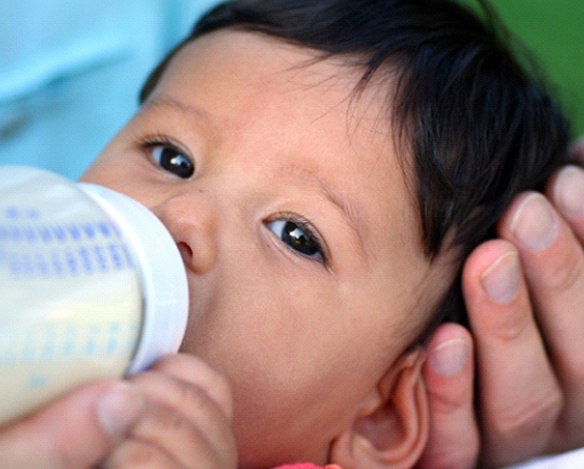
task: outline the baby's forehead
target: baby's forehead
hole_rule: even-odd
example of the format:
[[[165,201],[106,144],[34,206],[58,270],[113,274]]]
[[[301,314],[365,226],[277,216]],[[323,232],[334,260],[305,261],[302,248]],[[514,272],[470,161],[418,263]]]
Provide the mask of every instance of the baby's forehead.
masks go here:
[[[231,95],[244,89],[250,101],[246,104],[251,108],[265,106],[267,102],[288,103],[288,107],[281,106],[279,110],[283,117],[298,118],[297,111],[305,112],[305,120],[325,119],[331,115],[340,115],[338,133],[356,140],[361,134],[368,140],[383,138],[388,145],[388,154],[395,151],[391,100],[395,91],[394,82],[390,74],[378,74],[363,81],[363,69],[355,64],[353,58],[340,55],[324,57],[321,52],[289,43],[260,33],[245,32],[226,29],[204,35],[188,43],[170,62],[169,67],[182,79],[175,82],[184,85],[184,77],[190,77],[192,87],[200,86],[200,78],[220,84],[227,84]],[[272,124],[273,129],[284,121],[276,120]],[[198,67],[197,73],[193,75],[193,69]],[[196,65],[202,61],[205,65]]]
[[[290,86],[308,92],[314,89],[322,91],[328,88],[342,88],[345,92],[340,105],[363,100],[368,101],[368,105],[383,106],[388,115],[383,115],[376,109],[375,116],[389,122],[389,113],[391,109],[391,100],[396,88],[395,81],[389,67],[381,69],[376,73],[369,74],[367,66],[361,63],[366,57],[359,57],[355,54],[331,54],[261,33],[226,28],[200,36],[187,42],[181,49],[199,49],[199,55],[214,54],[225,67],[233,66],[235,73],[231,77],[235,83],[249,77],[245,64],[250,65],[253,73],[261,73],[268,84],[279,79]],[[166,67],[180,63],[184,55],[179,51]],[[207,74],[213,74],[214,69],[206,69]]]

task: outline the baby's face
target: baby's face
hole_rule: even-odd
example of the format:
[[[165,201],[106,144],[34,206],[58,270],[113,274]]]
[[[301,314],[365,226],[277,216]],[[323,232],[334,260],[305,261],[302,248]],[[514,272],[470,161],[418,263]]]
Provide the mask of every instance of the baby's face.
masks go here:
[[[265,37],[241,32],[212,33],[188,45],[175,57],[150,98],[108,146],[82,178],[130,195],[150,208],[168,228],[180,248],[187,270],[191,297],[190,318],[182,350],[201,357],[229,377],[235,400],[235,430],[240,452],[240,467],[298,460],[325,461],[330,442],[352,421],[365,397],[413,338],[413,333],[427,315],[430,302],[448,283],[449,275],[435,274],[421,252],[417,209],[397,158],[383,94],[373,85],[356,99],[351,99],[358,75],[338,61],[308,62],[314,57],[304,50]]]

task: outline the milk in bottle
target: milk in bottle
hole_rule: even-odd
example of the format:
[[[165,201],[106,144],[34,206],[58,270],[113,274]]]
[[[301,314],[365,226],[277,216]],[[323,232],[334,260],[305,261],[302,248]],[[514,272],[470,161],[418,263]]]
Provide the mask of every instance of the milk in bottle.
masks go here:
[[[162,354],[177,351],[186,325],[188,306],[186,277],[181,257],[173,240],[160,221],[147,209],[126,196],[98,186],[73,183],[51,173],[33,168],[0,166],[0,423],[13,419],[66,390],[92,379],[117,377],[145,369]]]

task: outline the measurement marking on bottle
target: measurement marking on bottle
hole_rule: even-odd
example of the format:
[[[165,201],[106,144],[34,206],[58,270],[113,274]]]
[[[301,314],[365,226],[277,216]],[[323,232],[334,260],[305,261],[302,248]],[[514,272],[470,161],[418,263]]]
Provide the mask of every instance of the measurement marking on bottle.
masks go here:
[[[48,383],[48,380],[46,376],[47,375],[39,374],[34,373],[36,374],[31,374],[28,378],[28,387],[33,389],[37,389],[46,387]]]

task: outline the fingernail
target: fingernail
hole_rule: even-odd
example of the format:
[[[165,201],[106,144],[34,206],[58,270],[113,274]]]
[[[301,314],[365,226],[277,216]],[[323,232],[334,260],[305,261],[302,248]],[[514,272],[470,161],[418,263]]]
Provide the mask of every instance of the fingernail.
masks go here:
[[[447,377],[453,376],[460,372],[466,364],[468,360],[470,351],[468,344],[464,340],[456,338],[441,344],[428,351],[428,362],[436,373],[442,376]]]
[[[578,217],[584,215],[584,171],[578,167],[572,166],[568,166],[561,171],[556,181],[554,188],[554,197],[559,209],[568,215]]]
[[[525,247],[531,250],[540,250],[545,248],[550,245],[554,238],[556,229],[552,213],[548,203],[544,197],[540,194],[534,193],[525,199],[515,215],[511,225],[511,230],[519,242]]]
[[[142,414],[145,406],[145,402],[143,397],[136,387],[126,382],[120,382],[114,384],[110,389],[99,401],[97,407],[97,414],[100,423],[105,432],[115,439],[125,436],[131,429]]]
[[[496,303],[503,304],[507,303],[514,298],[518,289],[520,276],[518,254],[515,252],[509,252],[499,257],[481,276],[480,279],[482,285],[490,300]]]

